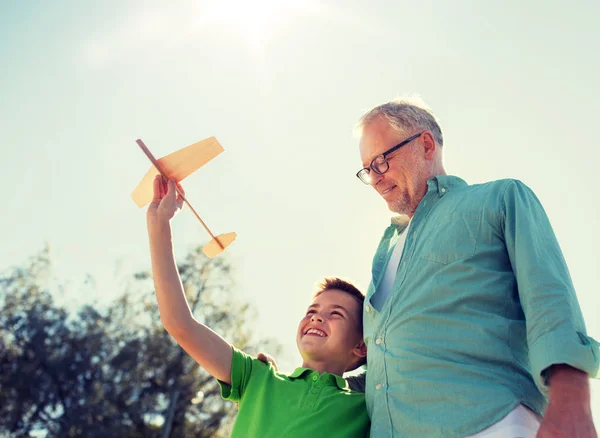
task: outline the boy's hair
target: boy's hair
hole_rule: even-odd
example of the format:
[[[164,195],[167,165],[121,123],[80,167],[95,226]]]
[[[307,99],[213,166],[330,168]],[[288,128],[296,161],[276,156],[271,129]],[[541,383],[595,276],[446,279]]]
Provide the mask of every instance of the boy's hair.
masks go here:
[[[315,291],[313,295],[313,299],[320,295],[325,291],[334,289],[342,291],[352,296],[359,302],[362,315],[362,307],[364,303],[365,295],[355,286],[350,282],[342,279],[338,277],[326,277],[319,283],[318,283]]]
[[[314,299],[323,293],[329,290],[339,290],[348,294],[357,300],[359,305],[358,324],[358,328],[361,334],[363,333],[363,307],[365,296],[359,289],[350,282],[337,277],[325,277],[322,281],[318,283],[312,298]],[[353,363],[345,372],[351,371],[367,363],[365,357]]]

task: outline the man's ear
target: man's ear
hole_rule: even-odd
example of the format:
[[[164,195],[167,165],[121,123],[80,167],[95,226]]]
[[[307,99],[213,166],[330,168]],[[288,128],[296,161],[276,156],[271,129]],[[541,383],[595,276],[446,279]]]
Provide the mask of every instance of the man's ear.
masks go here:
[[[426,159],[430,160],[434,158],[437,146],[436,145],[433,136],[429,131],[425,131],[422,135],[422,140],[424,147],[424,153]]]
[[[367,353],[367,349],[366,345],[362,339],[358,344],[354,347],[353,352],[356,356],[362,358],[366,357]]]

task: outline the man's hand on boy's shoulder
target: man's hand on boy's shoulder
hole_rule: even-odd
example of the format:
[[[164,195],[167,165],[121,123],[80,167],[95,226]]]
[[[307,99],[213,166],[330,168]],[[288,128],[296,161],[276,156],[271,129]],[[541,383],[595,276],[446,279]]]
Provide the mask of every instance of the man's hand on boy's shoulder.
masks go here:
[[[276,362],[273,357],[266,353],[258,353],[257,358],[260,361],[268,365],[271,364],[275,370],[275,371],[279,371],[279,369]]]
[[[346,380],[351,390],[364,393],[365,392],[366,378],[366,372],[364,371],[357,375],[347,377]]]

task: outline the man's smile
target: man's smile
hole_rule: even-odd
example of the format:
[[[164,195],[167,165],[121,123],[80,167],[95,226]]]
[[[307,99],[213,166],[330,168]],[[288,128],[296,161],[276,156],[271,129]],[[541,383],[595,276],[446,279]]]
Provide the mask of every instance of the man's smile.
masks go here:
[[[391,191],[395,188],[396,188],[396,185],[394,185],[382,191],[381,194],[383,196],[390,192]]]

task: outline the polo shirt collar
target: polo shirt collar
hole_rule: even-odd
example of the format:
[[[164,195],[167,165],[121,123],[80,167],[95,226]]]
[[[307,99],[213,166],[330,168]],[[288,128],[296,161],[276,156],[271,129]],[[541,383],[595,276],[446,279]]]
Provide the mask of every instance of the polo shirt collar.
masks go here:
[[[349,387],[346,381],[343,377],[333,374],[325,372],[322,378],[328,378],[332,383],[335,382],[339,389],[345,390],[350,388]],[[297,379],[311,374],[320,375],[317,371],[307,368],[296,368],[289,376],[290,379]]]

